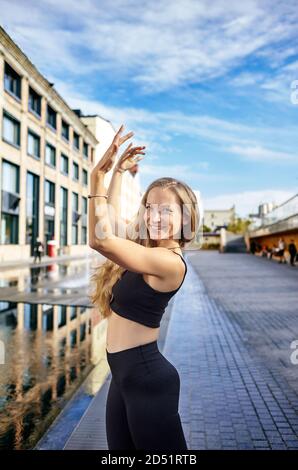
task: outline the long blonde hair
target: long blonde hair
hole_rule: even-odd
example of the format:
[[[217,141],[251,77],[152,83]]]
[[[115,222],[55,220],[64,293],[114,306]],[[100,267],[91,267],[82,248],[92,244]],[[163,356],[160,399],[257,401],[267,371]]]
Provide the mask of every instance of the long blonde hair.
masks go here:
[[[174,178],[168,177],[163,177],[153,181],[150,185],[142,197],[139,209],[135,218],[130,225],[139,235],[137,236],[132,233],[127,232],[127,238],[146,247],[153,247],[157,246],[156,240],[150,239],[143,217],[146,209],[146,204],[149,191],[156,187],[160,187],[164,189],[169,189],[177,195],[180,201],[181,207],[185,207],[184,212],[188,215],[188,220],[186,224],[182,221],[181,237],[178,241],[180,248],[184,248],[186,244],[191,242],[195,237],[200,223],[200,215],[198,207],[198,202],[195,194],[187,184]],[[91,303],[99,308],[101,315],[105,318],[110,315],[111,311],[109,304],[112,293],[112,288],[115,283],[122,275],[125,269],[107,258],[105,262],[95,268],[95,272],[91,276],[90,280],[94,285],[94,289],[90,296]],[[189,233],[185,233],[185,225],[190,226]],[[145,232],[145,236],[139,236]]]

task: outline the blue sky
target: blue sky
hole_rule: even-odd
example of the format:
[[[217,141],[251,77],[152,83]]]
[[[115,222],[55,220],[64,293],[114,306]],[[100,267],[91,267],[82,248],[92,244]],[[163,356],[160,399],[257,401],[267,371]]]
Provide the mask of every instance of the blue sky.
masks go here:
[[[27,1],[0,0],[1,24],[8,33],[69,104],[73,108],[79,108],[86,114],[96,113],[110,120],[117,129],[123,122],[127,131],[134,130],[133,143],[147,146],[145,158],[140,162],[140,177],[143,191],[152,180],[162,176],[174,176],[186,182],[199,194],[206,209],[230,208],[235,202],[237,212],[241,217],[255,211],[261,202],[281,203],[298,192],[298,104],[293,104],[291,83],[298,78],[298,10],[296,1],[215,1],[163,0],[155,1],[59,0]]]

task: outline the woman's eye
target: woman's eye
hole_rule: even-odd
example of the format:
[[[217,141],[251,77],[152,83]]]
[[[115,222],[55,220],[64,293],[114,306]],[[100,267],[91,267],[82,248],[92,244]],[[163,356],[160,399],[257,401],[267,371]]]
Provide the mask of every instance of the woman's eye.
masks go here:
[[[164,212],[174,212],[169,208],[165,208],[160,211]],[[150,206],[147,206],[144,208],[149,209],[150,209]]]

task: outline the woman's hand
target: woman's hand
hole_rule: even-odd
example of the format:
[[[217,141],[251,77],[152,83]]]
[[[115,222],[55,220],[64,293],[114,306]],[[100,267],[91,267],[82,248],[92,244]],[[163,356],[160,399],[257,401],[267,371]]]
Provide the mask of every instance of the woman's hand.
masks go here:
[[[111,144],[103,156],[93,169],[91,173],[91,178],[96,177],[100,173],[107,173],[112,167],[115,161],[116,156],[119,148],[124,142],[134,135],[133,131],[122,137],[120,135],[124,128],[122,124],[118,131],[115,135],[113,140]]]
[[[141,154],[145,155],[145,152],[141,151],[146,148],[144,147],[146,146],[132,147],[132,143],[130,143],[117,162],[114,171],[117,171],[118,169],[123,170],[128,170],[133,167],[136,163],[144,158],[144,157],[139,156],[139,157],[136,155]]]

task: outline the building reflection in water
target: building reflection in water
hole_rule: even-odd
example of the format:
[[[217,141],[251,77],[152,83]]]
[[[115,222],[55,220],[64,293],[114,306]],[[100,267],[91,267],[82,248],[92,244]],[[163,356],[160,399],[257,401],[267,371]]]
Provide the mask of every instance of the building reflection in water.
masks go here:
[[[105,347],[104,322],[96,309],[77,306],[19,303],[0,301],[0,339],[5,345],[5,363],[0,366],[0,449],[19,449],[32,448],[67,402],[89,372],[104,357]]]

